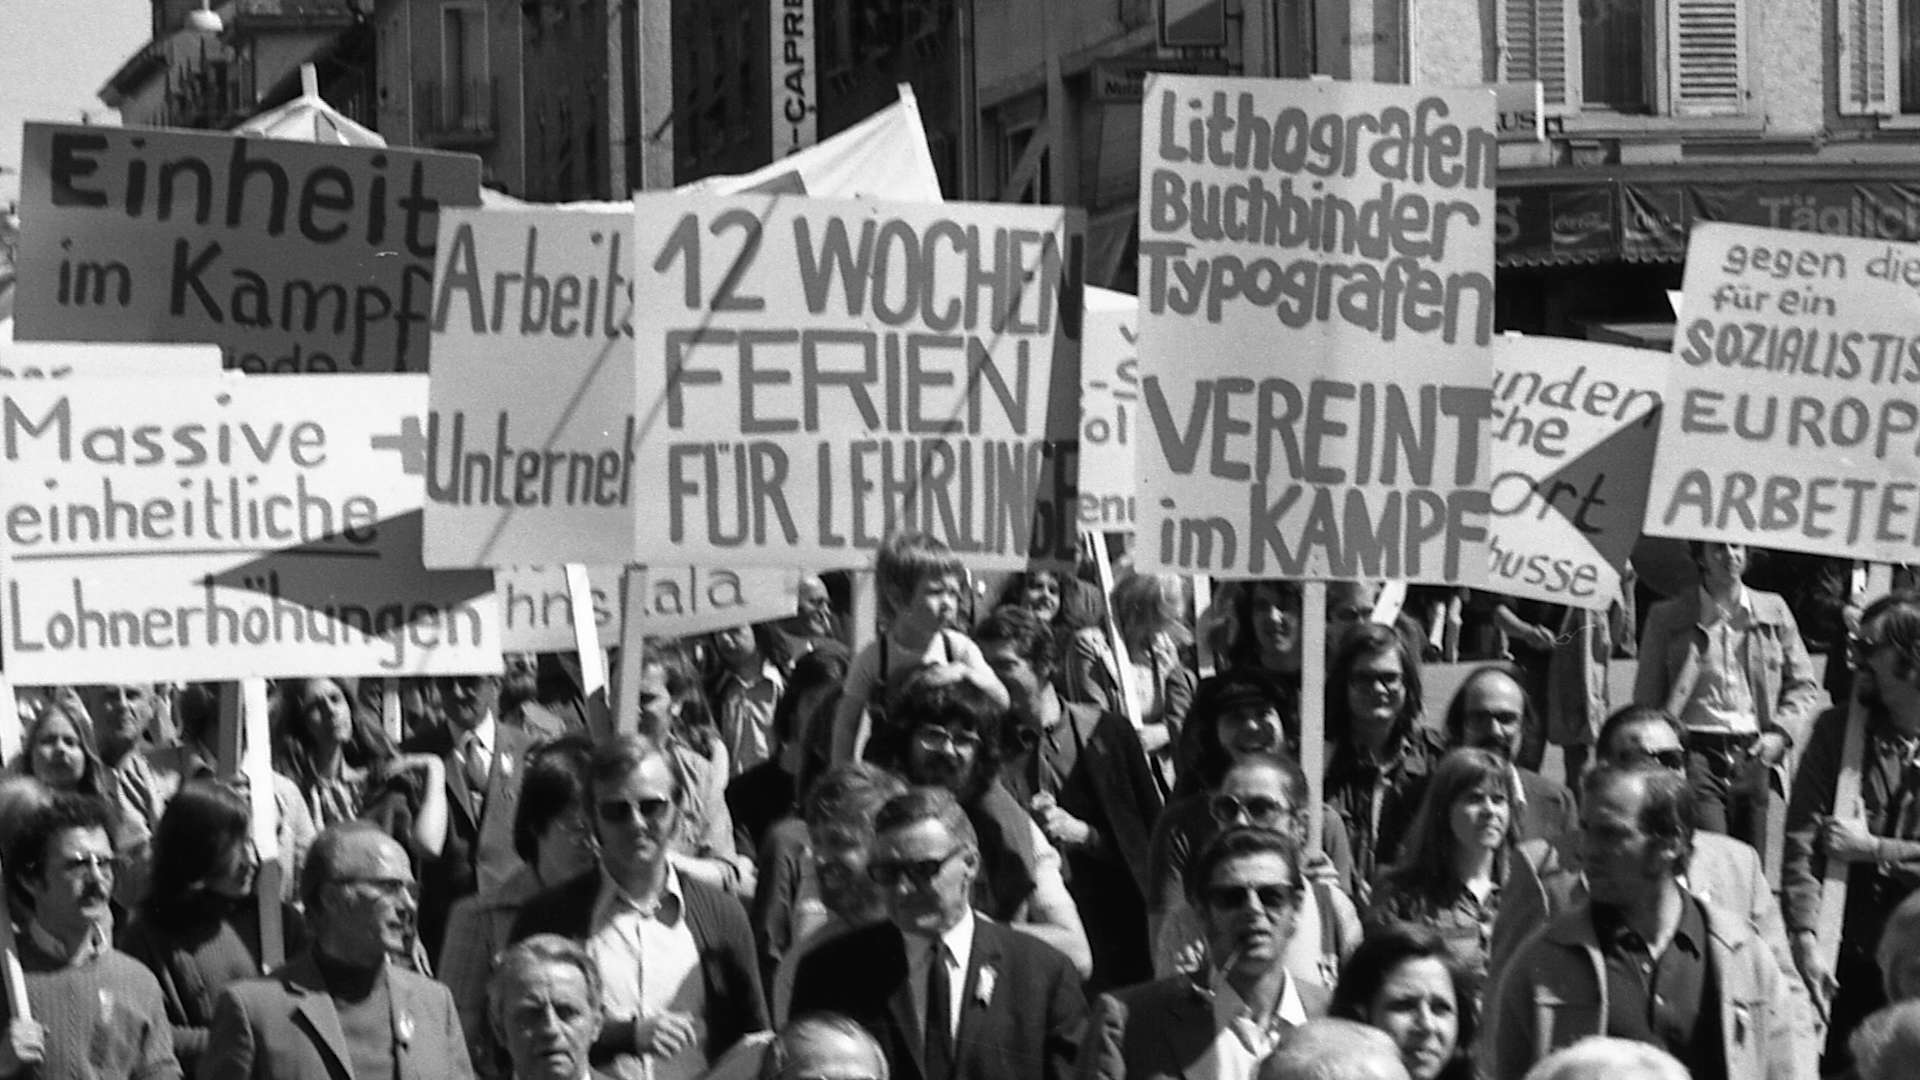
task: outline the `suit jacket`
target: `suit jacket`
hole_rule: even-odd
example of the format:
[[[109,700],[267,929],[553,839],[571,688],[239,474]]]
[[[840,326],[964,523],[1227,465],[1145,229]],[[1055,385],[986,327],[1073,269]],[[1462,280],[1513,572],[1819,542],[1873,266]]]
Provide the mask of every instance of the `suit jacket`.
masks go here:
[[[950,1076],[931,1080],[1069,1080],[1086,1021],[1086,1003],[1077,974],[1065,956],[1046,944],[976,915],[972,950],[961,998],[962,1014],[956,1037],[954,1064]],[[800,963],[793,991],[793,1015],[819,1010],[841,1013],[861,1023],[877,1038],[890,1063],[892,1080],[925,1080],[923,1038],[908,982],[909,963],[902,933],[889,922],[849,932],[810,951]],[[995,973],[983,980],[982,971]]]
[[[493,754],[486,790],[482,793],[473,792],[464,767],[454,754],[458,734],[447,724],[438,725],[403,744],[403,752],[431,754],[445,761],[449,827],[441,856],[426,862],[421,869],[421,896],[418,915],[420,938],[438,963],[447,917],[455,901],[478,892],[494,892],[523,865],[513,845],[513,830],[525,758],[535,739],[525,729],[496,719]]]
[[[1218,1033],[1210,994],[1187,974],[1181,974],[1101,996],[1095,1006],[1095,1018],[1082,1047],[1076,1070],[1077,1080],[1214,1080],[1211,1076],[1191,1072],[1208,1051]],[[1332,990],[1295,979],[1293,984],[1309,1020],[1326,1016]]]
[[[1520,793],[1524,801],[1516,819],[1516,840],[1542,840],[1555,845],[1576,834],[1578,826],[1578,808],[1571,791],[1563,784],[1551,780],[1532,770],[1519,768]]]
[[[333,999],[326,989],[312,953],[307,951],[265,977],[230,985],[219,998],[197,1080],[353,1080],[350,1054]],[[387,970],[400,1080],[473,1080],[466,1044],[450,992],[443,985],[392,964]]]
[[[707,1008],[707,1058],[714,1063],[743,1036],[768,1028],[767,1012],[756,967],[753,937],[741,902],[719,889],[680,874],[679,885],[685,904],[684,916],[697,946]],[[604,877],[597,869],[536,896],[526,904],[514,922],[511,937],[514,943],[539,933],[554,933],[581,943],[589,936],[593,909]]]

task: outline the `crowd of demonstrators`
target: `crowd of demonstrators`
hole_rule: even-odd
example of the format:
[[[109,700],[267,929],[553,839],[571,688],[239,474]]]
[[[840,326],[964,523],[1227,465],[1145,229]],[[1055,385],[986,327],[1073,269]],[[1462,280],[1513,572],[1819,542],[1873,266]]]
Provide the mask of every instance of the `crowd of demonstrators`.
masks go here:
[[[266,896],[245,778],[223,774],[217,688],[138,684],[26,695],[21,751],[0,783],[0,849],[32,1014],[0,1036],[0,1076],[471,1076],[492,1080],[1106,1080],[1175,1074],[1206,1080],[1338,1075],[1478,1080],[1642,1074],[1741,1077],[1883,1076],[1918,1030],[1906,1002],[1920,995],[1920,594],[1899,593],[1850,614],[1852,687],[1865,708],[1860,818],[1836,810],[1850,710],[1827,709],[1784,604],[1741,584],[1743,549],[1696,544],[1697,587],[1648,611],[1635,704],[1605,716],[1608,643],[1635,636],[1602,616],[1440,590],[1396,618],[1362,582],[1328,587],[1323,803],[1315,806],[1302,760],[1303,583],[1225,582],[1199,613],[1188,580],[1121,570],[1108,596],[1085,565],[986,579],[928,537],[888,538],[872,568],[878,618],[866,645],[850,639],[845,579],[806,577],[792,618],[645,643],[625,733],[595,742],[565,656],[508,655],[504,675],[401,679],[397,711],[352,677],[285,679],[269,691],[279,896]],[[1839,941],[1822,940],[1822,895],[1844,867],[1849,890]],[[1459,639],[1496,643],[1438,679],[1426,666]],[[1540,734],[1565,749],[1566,785],[1548,777],[1534,750]],[[276,913],[288,960],[268,972],[265,913]],[[1479,620],[1465,635],[1430,619]]]

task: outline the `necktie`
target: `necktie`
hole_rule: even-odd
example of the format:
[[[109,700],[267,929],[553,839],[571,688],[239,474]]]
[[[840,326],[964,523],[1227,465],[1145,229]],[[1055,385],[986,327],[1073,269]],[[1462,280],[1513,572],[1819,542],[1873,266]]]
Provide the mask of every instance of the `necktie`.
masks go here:
[[[954,1052],[951,1024],[951,991],[947,960],[947,949],[944,942],[936,939],[931,952],[928,973],[925,1048],[925,1080],[945,1080],[952,1068]]]
[[[490,769],[489,756],[484,746],[476,736],[468,735],[463,756],[465,770],[470,792],[475,806],[483,801],[486,793]]]

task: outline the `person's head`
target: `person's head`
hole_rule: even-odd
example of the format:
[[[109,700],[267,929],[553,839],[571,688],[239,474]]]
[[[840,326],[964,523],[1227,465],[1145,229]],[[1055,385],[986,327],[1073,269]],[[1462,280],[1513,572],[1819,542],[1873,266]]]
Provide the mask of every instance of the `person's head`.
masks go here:
[[[311,750],[323,750],[345,746],[353,740],[355,733],[355,697],[358,687],[355,681],[338,677],[315,677],[299,681],[291,704],[294,711],[293,733]]]
[[[1302,627],[1302,590],[1297,582],[1282,580],[1261,580],[1237,584],[1231,593],[1234,636],[1227,648],[1233,666],[1258,668],[1272,672],[1291,673],[1299,668]]]
[[[500,678],[499,691],[501,699],[511,705],[517,705],[534,699],[538,696],[539,678],[539,659],[535,652],[508,652],[503,654],[503,672]]]
[[[757,665],[772,659],[775,651],[769,638],[769,630],[762,624],[740,624],[715,631],[711,636],[715,656],[723,668],[734,668],[749,664]]]
[[[1389,738],[1406,730],[1423,710],[1420,661],[1405,638],[1392,627],[1370,622],[1355,626],[1345,633],[1329,667],[1327,686],[1328,730],[1347,732],[1347,738],[1367,741]]]
[[[1470,672],[1450,702],[1446,718],[1446,731],[1449,743],[1452,747],[1472,747],[1493,752],[1505,761],[1512,761],[1519,749],[1525,729],[1532,724],[1534,706],[1525,690],[1518,669],[1507,663],[1482,665]]]
[[[1305,842],[1308,823],[1307,803],[1308,789],[1304,772],[1293,759],[1277,751],[1244,756],[1229,767],[1209,797],[1208,810],[1216,825],[1223,830],[1239,827],[1255,827],[1275,830],[1301,844]]]
[[[593,751],[592,742],[584,736],[570,735],[541,745],[528,754],[513,824],[513,849],[546,886],[570,880],[592,869],[596,862],[592,809],[588,795],[589,765]]]
[[[367,969],[377,966],[389,956],[404,955],[412,939],[419,892],[406,851],[379,827],[356,819],[324,829],[311,846],[299,887],[314,950],[326,957],[351,968]]]
[[[24,771],[57,792],[99,795],[106,772],[95,739],[94,729],[83,714],[56,698],[48,702],[46,708],[23,732]]]
[[[1910,734],[1920,730],[1920,592],[1902,591],[1883,597],[1868,606],[1862,615],[1860,629],[1852,647],[1856,670],[1856,696],[1877,714]]]
[[[163,698],[152,683],[132,683],[103,685],[95,688],[93,709],[99,725],[98,735],[100,750],[106,762],[117,762],[142,741],[148,732]]]
[[[975,628],[973,636],[985,658],[1009,693],[1013,714],[1033,718],[1046,698],[1053,694],[1052,679],[1057,663],[1057,647],[1053,632],[1037,611],[1021,606],[1001,605]]]
[[[806,795],[803,812],[822,901],[829,911],[852,923],[868,922],[886,915],[881,895],[868,870],[874,839],[874,817],[884,803],[906,792],[906,784],[895,774],[867,762],[853,762],[834,767],[821,775]]]
[[[1744,544],[1694,540],[1688,542],[1689,556],[1700,577],[1701,583],[1710,590],[1720,590],[1730,588],[1739,583],[1749,564],[1749,552]]]
[[[595,748],[589,767],[589,794],[593,808],[594,828],[603,865],[616,882],[632,890],[659,879],[683,811],[683,780],[669,750],[661,742],[639,735],[625,735]]]
[[[893,722],[901,724],[908,737],[900,770],[911,784],[945,786],[963,800],[973,798],[998,771],[1006,711],[978,683],[965,679],[940,682],[928,670],[911,678],[888,710]]]
[[[190,747],[212,748],[217,740],[219,711],[217,683],[195,682],[180,686],[173,695],[173,714],[182,741]],[[271,707],[268,714],[273,715]]]
[[[773,730],[783,744],[796,743],[809,748],[823,748],[831,717],[841,695],[851,663],[850,652],[838,641],[824,641],[796,658],[785,688],[774,707]],[[804,766],[798,780],[803,784],[812,777]]]
[[[55,792],[32,775],[17,774],[0,777],[0,855],[4,854],[11,842],[34,813],[51,804]]]
[[[501,954],[486,987],[487,1013],[495,1035],[508,1054],[515,1080],[587,1080],[591,1075],[589,1053],[602,1028],[602,981],[595,963],[580,944],[558,935],[537,934],[518,942]]]
[[[1328,639],[1330,646],[1337,645],[1338,640],[1353,628],[1370,621],[1378,600],[1379,588],[1373,582],[1359,581],[1338,581],[1327,583],[1327,609]]]
[[[27,818],[5,852],[5,872],[11,892],[25,899],[36,921],[61,941],[77,941],[93,927],[111,925],[109,904],[116,879],[116,855],[111,834],[112,820],[106,805],[91,796],[62,792]]]
[[[1304,886],[1299,846],[1290,837],[1266,828],[1240,827],[1226,830],[1204,846],[1187,869],[1185,884],[1190,903],[1199,915],[1212,967],[1223,976],[1258,979],[1280,965],[1295,929]]]
[[[1677,876],[1685,872],[1691,855],[1696,821],[1695,807],[1686,777],[1661,768],[1620,768],[1604,763],[1588,773],[1583,782],[1584,797],[1580,808],[1581,854],[1590,894],[1594,902],[1633,906],[1656,902]]]
[[[1683,773],[1686,767],[1685,727],[1665,709],[1648,705],[1629,705],[1612,713],[1603,723],[1596,740],[1598,760],[1624,768],[1655,766]]]
[[[796,617],[804,627],[804,632],[818,636],[830,635],[833,631],[833,613],[831,592],[819,574],[809,572],[802,574],[798,585]]]
[[[1876,958],[1881,974],[1887,999],[1891,1001],[1920,1000],[1920,891],[1910,894],[1896,906],[1883,928],[1876,948]]]
[[[1501,852],[1512,842],[1514,783],[1510,764],[1488,751],[1469,748],[1450,751],[1439,763],[1429,781],[1404,842],[1400,860],[1392,872],[1402,886],[1418,891],[1440,893],[1459,881],[1456,857],[1464,853]]]
[[[943,542],[932,536],[899,531],[888,536],[875,555],[875,588],[882,623],[930,634],[952,624],[959,616],[964,574],[962,563]]]
[[[1312,1020],[1298,1028],[1260,1064],[1256,1080],[1410,1080],[1393,1040],[1374,1026],[1346,1019],[1332,1017]]]
[[[837,1014],[809,1013],[793,1019],[776,1034],[763,1053],[757,1080],[889,1080],[889,1068],[884,1052],[872,1035],[860,1024]]]
[[[643,649],[638,690],[639,709],[638,726],[641,734],[661,741],[675,734],[686,736],[705,731],[710,722],[704,682],[694,658],[687,648],[678,643],[648,638]]]
[[[1652,1044],[1617,1037],[1591,1036],[1554,1052],[1534,1064],[1525,1075],[1524,1080],[1689,1080],[1690,1073],[1678,1059]]]
[[[497,716],[501,690],[501,678],[490,675],[438,676],[434,681],[446,721],[456,734],[475,730],[490,716]]]
[[[960,803],[946,788],[921,786],[888,800],[874,815],[875,836],[868,871],[881,892],[890,919],[903,933],[934,937],[957,925],[968,911],[973,881],[979,870],[979,849],[976,834]]]
[[[249,805],[229,787],[199,780],[183,785],[169,802],[154,830],[152,855],[153,875],[145,909],[166,923],[171,913],[192,908],[196,900],[211,895],[234,900],[251,895],[259,862],[251,834]]]
[[[1120,579],[1114,584],[1110,601],[1112,615],[1123,637],[1130,643],[1140,643],[1162,634],[1178,646],[1189,643],[1193,637],[1185,622],[1186,596],[1178,576],[1134,573]]]
[[[1849,1045],[1854,1061],[1856,1074],[1862,1080],[1903,1080],[1914,1075],[1914,1062],[1920,1055],[1920,1002],[1910,1000],[1891,1004],[1871,1014],[1861,1022],[1849,1038]]]
[[[1072,580],[1053,570],[1029,570],[1012,575],[1001,592],[999,606],[1016,606],[1032,612],[1044,625],[1050,626],[1063,617],[1066,595],[1073,587]]]
[[[1236,667],[1199,681],[1185,724],[1191,734],[1183,739],[1192,755],[1192,763],[1203,785],[1213,786],[1233,762],[1247,756],[1268,753],[1291,754],[1298,739],[1298,719],[1289,690],[1273,675],[1258,668]]]
[[[1465,1062],[1478,1025],[1474,1005],[1477,993],[1471,976],[1442,937],[1430,926],[1392,922],[1369,933],[1342,967],[1329,1007],[1329,1015],[1370,1024],[1390,1035],[1412,1080],[1434,1080],[1454,1062]]]

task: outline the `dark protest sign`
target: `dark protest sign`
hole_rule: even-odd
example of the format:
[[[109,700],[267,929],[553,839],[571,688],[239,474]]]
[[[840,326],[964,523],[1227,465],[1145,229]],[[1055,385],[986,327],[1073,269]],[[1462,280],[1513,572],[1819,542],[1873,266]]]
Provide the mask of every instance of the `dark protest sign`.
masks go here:
[[[1665,401],[1644,529],[1653,535],[1725,541],[1866,561],[1902,564],[1920,561],[1920,282],[1920,245],[1714,223],[1696,225],[1689,243],[1680,316],[1667,373]]]
[[[428,365],[428,319],[438,207],[479,203],[479,160],[471,156],[381,148],[346,147],[184,131],[29,123],[25,128],[17,333],[22,340],[218,343],[226,366],[250,372],[426,372]]]
[[[10,679],[31,683],[163,680],[342,674],[412,675],[498,670],[502,639],[491,571],[424,571],[420,558],[422,483],[394,444],[403,423],[426,409],[426,377],[388,376],[133,378],[18,383],[0,390],[0,653]]]
[[[980,569],[1008,569],[1075,559],[1080,370],[1081,222],[1065,209],[1005,205],[880,203],[748,195],[727,197],[658,195],[635,199],[637,376],[640,449],[635,471],[637,553],[649,561],[837,567],[864,565],[889,531],[908,529],[936,536]]]
[[[1420,582],[1479,582],[1485,569],[1490,361],[1493,311],[1494,173],[1499,148],[1492,91],[1164,75],[1150,82],[1144,105],[1139,248],[1141,405],[1139,527],[1141,563],[1157,570],[1231,577],[1400,578]]]

